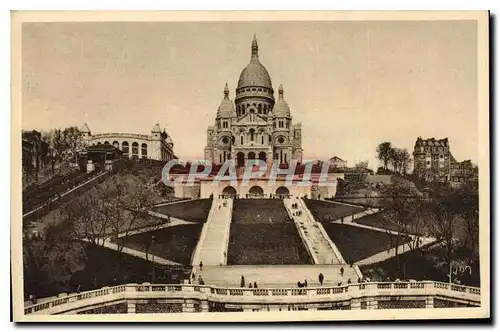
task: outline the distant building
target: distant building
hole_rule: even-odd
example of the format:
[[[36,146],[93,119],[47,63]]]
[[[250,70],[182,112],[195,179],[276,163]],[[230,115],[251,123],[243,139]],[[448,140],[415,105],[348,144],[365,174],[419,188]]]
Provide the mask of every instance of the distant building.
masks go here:
[[[344,160],[336,156],[333,157],[329,159],[330,167],[332,167],[338,169],[346,169],[347,167],[347,161]]]
[[[474,181],[478,181],[478,167],[472,164],[471,160],[466,160],[461,162],[457,162],[452,156],[451,164],[450,177],[450,182],[454,185],[458,185],[469,182]]]
[[[477,177],[477,168],[469,160],[462,162],[457,162],[451,153],[448,138],[440,139],[431,138],[425,139],[418,137],[414,147],[413,155],[414,163],[414,175],[428,182],[449,182],[453,184],[470,181]]]
[[[162,131],[158,123],[152,129],[149,135],[130,133],[110,133],[92,134],[87,124],[83,124],[85,125],[80,129],[85,146],[90,146],[94,145],[108,144],[122,151],[122,157],[142,159],[148,159],[164,161],[168,161],[176,158],[173,149],[174,145],[172,139],[164,130]]]

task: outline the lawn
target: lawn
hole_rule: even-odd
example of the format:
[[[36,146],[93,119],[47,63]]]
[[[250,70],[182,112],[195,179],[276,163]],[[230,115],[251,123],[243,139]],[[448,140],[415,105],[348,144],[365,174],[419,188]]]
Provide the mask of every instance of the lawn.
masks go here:
[[[311,260],[302,242],[295,225],[291,223],[270,224],[258,223],[251,224],[233,223],[230,230],[228,261],[228,265],[250,265],[311,264]]]
[[[153,268],[153,262],[125,254],[118,255],[117,251],[89,244],[87,244],[85,250],[87,257],[86,267],[83,270],[75,272],[71,278],[67,292],[74,292],[79,284],[82,291],[96,289],[105,286],[110,286],[129,283],[135,283],[152,282]],[[166,266],[155,263],[155,283],[180,283],[190,275],[191,271],[191,266]],[[57,293],[53,290],[47,290],[46,296],[50,296]],[[44,295],[36,293],[41,297]]]
[[[230,233],[228,255],[228,265],[237,265],[284,264],[310,264],[311,260],[303,244],[295,224],[290,218],[281,200],[271,199],[236,199],[234,205]]]
[[[327,233],[331,239],[336,245],[347,262],[356,262],[393,247],[396,245],[396,236],[391,234],[358,227],[340,224],[324,223],[323,225]],[[400,239],[400,245],[407,241],[408,238],[405,237]]]
[[[190,264],[192,252],[194,251],[200,235],[202,227],[202,224],[185,224],[134,235],[128,237],[125,241],[125,246],[137,250],[145,252],[149,245],[149,252],[156,256],[182,264]],[[155,241],[151,246],[150,244],[153,235],[155,237]]]
[[[323,222],[326,221],[332,221],[361,212],[365,210],[364,208],[335,202],[331,202],[316,200],[305,199],[304,201],[316,220]]]
[[[188,221],[196,222],[201,223],[205,223],[207,219],[212,203],[212,199],[200,199],[196,200],[191,200],[162,206],[151,209],[153,211]]]

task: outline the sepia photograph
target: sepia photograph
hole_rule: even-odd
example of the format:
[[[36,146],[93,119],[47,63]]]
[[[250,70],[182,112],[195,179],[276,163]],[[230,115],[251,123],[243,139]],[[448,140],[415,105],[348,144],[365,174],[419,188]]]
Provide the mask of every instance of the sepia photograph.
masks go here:
[[[11,270],[13,314],[15,322],[197,322],[335,321],[490,318],[490,232],[489,15],[488,11],[436,12],[76,12],[17,11],[11,14],[12,51]]]

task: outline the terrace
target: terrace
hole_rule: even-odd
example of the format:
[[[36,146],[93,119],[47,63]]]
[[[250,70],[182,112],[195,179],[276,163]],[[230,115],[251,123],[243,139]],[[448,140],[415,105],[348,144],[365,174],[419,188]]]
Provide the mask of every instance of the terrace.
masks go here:
[[[152,209],[152,211],[173,217],[187,221],[195,222],[200,223],[205,223],[207,219],[212,203],[212,199],[200,199],[198,200],[194,200],[172,203],[161,206],[156,207]]]
[[[341,218],[356,214],[364,211],[365,209],[362,207],[344,204],[335,202],[306,199],[304,201],[314,217],[317,221],[324,222],[337,220]]]

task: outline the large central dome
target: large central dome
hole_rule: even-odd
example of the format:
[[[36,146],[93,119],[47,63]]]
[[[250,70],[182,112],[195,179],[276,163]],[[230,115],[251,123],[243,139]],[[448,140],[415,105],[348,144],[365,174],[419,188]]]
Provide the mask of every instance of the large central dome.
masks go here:
[[[244,87],[263,87],[267,88],[272,89],[272,84],[270,76],[267,70],[260,62],[258,56],[258,45],[255,36],[252,43],[252,51],[251,60],[249,64],[243,69],[240,75],[238,82],[238,89]]]

